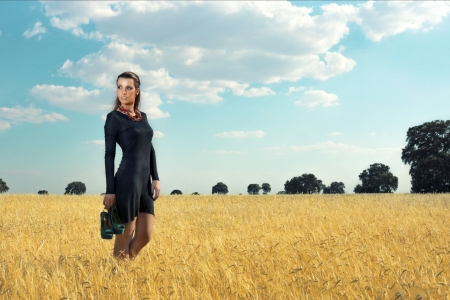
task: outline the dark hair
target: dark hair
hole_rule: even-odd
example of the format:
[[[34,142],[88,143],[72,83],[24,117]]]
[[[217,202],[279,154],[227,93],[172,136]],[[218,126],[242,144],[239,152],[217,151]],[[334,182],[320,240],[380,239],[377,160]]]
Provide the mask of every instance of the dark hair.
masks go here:
[[[116,82],[116,86],[119,78],[126,78],[133,79],[135,89],[140,89],[140,80],[138,75],[133,72],[130,71],[124,72],[117,77]],[[139,108],[140,104],[140,97],[141,93],[139,92],[137,96],[136,94],[135,102],[134,106]],[[114,105],[114,109],[112,110],[117,110],[121,103],[117,96]]]

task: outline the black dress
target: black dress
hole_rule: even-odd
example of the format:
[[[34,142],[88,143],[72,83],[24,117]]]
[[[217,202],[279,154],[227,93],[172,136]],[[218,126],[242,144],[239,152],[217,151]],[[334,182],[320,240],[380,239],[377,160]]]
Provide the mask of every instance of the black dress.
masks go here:
[[[153,131],[149,124],[145,113],[141,112],[142,120],[137,122],[132,120],[126,115],[117,111],[112,111],[107,116],[104,128],[105,130],[105,160],[106,182],[107,187],[106,194],[115,194],[116,198],[116,206],[120,217],[123,223],[127,223],[134,220],[137,215],[141,212],[149,213],[154,215],[154,210],[153,199],[151,193],[151,180],[159,180],[157,172],[155,152],[152,143]],[[114,177],[114,165],[116,142],[121,146],[123,154],[122,159],[118,169]]]

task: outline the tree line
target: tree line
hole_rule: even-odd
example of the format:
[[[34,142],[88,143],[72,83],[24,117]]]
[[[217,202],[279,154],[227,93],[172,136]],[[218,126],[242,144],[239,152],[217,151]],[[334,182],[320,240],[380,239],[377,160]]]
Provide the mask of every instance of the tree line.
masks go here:
[[[450,193],[450,121],[437,120],[409,128],[407,132],[406,147],[402,149],[401,159],[406,164],[410,164],[411,188],[411,193]],[[352,190],[356,193],[392,193],[398,189],[398,178],[391,173],[389,166],[379,163],[373,163],[359,175],[360,183]],[[332,194],[342,194],[346,192],[344,183],[336,181],[327,186],[313,174],[306,173],[300,176],[294,177],[285,182],[283,191],[278,192],[278,194],[313,194],[317,193]],[[86,193],[86,187],[84,183],[78,181],[67,184],[64,195],[80,195]],[[253,183],[248,185],[247,192],[252,195],[257,195],[262,190],[263,194],[268,194],[271,190],[270,184],[266,183],[259,184]],[[219,182],[212,187],[212,194],[228,194],[228,188],[223,182]],[[0,193],[8,192],[9,188],[6,183],[0,177]],[[45,195],[49,193],[45,190],[40,190],[37,194]],[[173,190],[171,194],[182,194],[181,190]],[[199,195],[195,191],[192,195]]]
[[[406,147],[402,149],[402,154],[401,158],[404,163],[410,165],[411,185],[411,193],[446,193],[450,192],[450,121],[436,120],[437,121],[427,122],[420,125],[409,128],[407,132]],[[398,177],[394,176],[390,170],[390,167],[381,163],[375,163],[370,165],[368,169],[363,170],[359,175],[361,183],[355,186],[353,190],[356,193],[391,193],[397,190],[398,186]],[[290,179],[285,182],[283,191],[280,191],[276,194],[312,194],[316,193],[331,194],[341,194],[345,193],[345,185],[341,182],[333,182],[328,186],[324,185],[314,174],[304,174]],[[262,188],[263,194],[267,194],[264,186],[270,190],[270,184],[264,183],[261,187],[257,184],[250,184],[247,189],[247,192],[252,195],[258,194]],[[212,194],[228,194],[228,187],[223,183],[219,181],[212,189]]]

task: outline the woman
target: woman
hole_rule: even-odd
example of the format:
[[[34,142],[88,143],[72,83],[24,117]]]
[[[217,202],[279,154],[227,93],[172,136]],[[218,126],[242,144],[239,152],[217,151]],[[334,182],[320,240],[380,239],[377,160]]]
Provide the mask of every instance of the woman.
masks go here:
[[[149,124],[145,113],[139,111],[140,97],[140,79],[134,72],[124,72],[118,76],[116,81],[117,87],[117,95],[114,110],[107,115],[105,126],[105,163],[107,190],[103,202],[106,209],[116,205],[119,216],[125,225],[125,230],[123,234],[116,235],[114,247],[114,256],[119,259],[133,259],[151,239],[154,223],[154,208],[153,201],[159,197],[160,189],[159,177],[157,172],[155,152],[152,143],[153,131]],[[121,146],[123,154],[122,160],[114,177],[114,163],[116,142]]]

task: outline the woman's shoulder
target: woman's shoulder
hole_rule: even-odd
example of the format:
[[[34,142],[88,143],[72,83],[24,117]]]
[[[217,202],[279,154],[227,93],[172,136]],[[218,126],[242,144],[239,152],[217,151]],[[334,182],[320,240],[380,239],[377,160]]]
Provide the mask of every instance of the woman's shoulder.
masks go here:
[[[106,115],[106,122],[110,122],[116,120],[117,120],[116,117],[119,112],[115,110],[114,110],[110,112]]]

